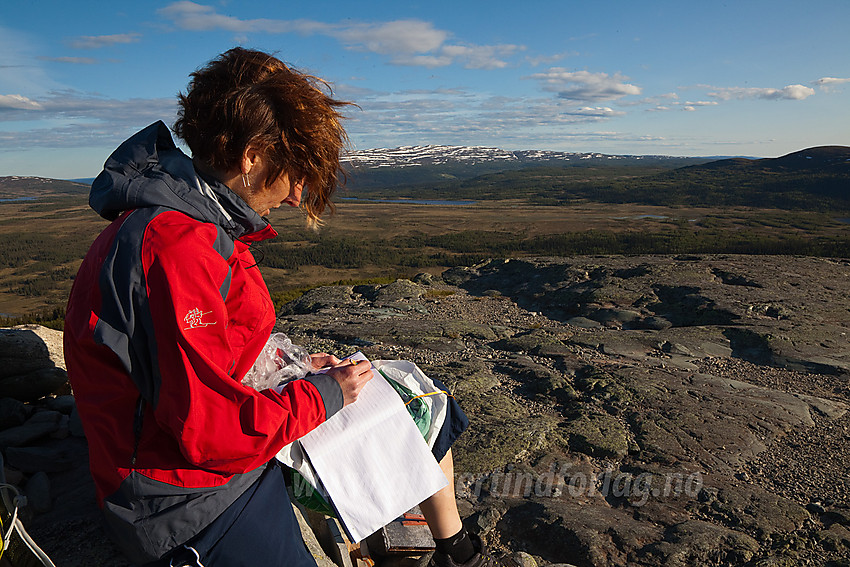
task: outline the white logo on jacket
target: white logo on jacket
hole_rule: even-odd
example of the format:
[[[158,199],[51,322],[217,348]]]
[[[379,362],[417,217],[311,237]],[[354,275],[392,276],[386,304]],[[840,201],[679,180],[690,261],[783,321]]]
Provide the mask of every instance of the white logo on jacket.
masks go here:
[[[204,322],[203,317],[212,312],[202,312],[200,309],[196,308],[189,311],[184,318],[184,322],[189,326],[182,330],[187,330],[216,324],[216,322]]]

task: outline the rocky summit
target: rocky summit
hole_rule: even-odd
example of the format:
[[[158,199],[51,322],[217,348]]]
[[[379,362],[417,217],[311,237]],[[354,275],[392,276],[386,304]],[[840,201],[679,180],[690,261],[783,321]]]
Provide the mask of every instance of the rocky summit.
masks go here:
[[[313,351],[347,355],[359,350],[371,358],[413,360],[429,375],[444,381],[470,417],[471,425],[455,446],[457,492],[462,515],[492,548],[527,566],[690,565],[847,565],[850,554],[850,504],[848,470],[850,455],[850,312],[847,301],[850,262],[808,257],[704,256],[591,257],[497,260],[386,284],[316,288],[282,308],[276,329]],[[64,472],[45,471],[51,482],[51,499],[26,521],[31,534],[60,565],[120,564],[105,560],[113,551],[96,527],[90,488],[72,451]],[[47,412],[50,398],[24,401],[18,428]],[[64,441],[48,435],[41,443],[49,447],[84,442],[71,434]],[[39,473],[11,471],[25,484]],[[38,418],[31,428],[63,418],[55,415]],[[17,446],[40,444],[31,438]]]

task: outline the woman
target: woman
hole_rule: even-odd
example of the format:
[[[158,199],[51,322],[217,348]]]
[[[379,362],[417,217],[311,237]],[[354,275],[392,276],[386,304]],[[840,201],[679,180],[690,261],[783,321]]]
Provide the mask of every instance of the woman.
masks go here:
[[[304,209],[311,225],[332,205],[330,199],[338,180],[340,151],[346,139],[338,109],[347,104],[329,97],[321,80],[296,72],[268,54],[236,47],[193,74],[187,95],[179,95],[180,111],[174,130],[193,151],[191,160],[176,147],[167,128],[159,121],[133,136],[112,154],[92,186],[90,205],[113,223],[97,238],[81,266],[69,300],[65,330],[65,349],[68,371],[89,444],[91,470],[110,535],[134,563],[225,565],[316,565],[302,541],[274,454],[355,400],[372,373],[370,369],[323,354],[313,355],[314,366],[332,366],[328,373],[290,382],[281,393],[251,390],[240,383],[268,339],[275,321],[272,302],[249,248],[251,243],[277,235],[263,216],[283,204]],[[484,560],[460,523],[451,486],[424,502],[422,508],[443,552],[434,558],[445,565]],[[461,413],[443,451],[466,424]],[[451,453],[440,461],[451,481]]]

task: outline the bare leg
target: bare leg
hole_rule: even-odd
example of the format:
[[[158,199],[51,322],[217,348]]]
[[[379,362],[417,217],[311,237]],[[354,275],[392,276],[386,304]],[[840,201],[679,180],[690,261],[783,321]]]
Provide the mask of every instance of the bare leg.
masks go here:
[[[448,485],[421,503],[419,507],[424,516],[434,539],[444,539],[453,536],[459,532],[463,526],[457,508],[454,485],[453,462],[451,448],[439,463],[448,481]]]

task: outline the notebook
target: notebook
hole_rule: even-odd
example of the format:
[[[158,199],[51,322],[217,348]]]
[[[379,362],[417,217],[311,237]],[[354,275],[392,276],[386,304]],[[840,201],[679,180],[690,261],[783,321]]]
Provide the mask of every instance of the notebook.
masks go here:
[[[356,402],[345,407],[299,440],[315,471],[328,493],[341,523],[353,542],[359,542],[447,485],[447,480],[398,394],[373,367],[374,378],[365,385]],[[348,358],[367,361],[360,352]]]

